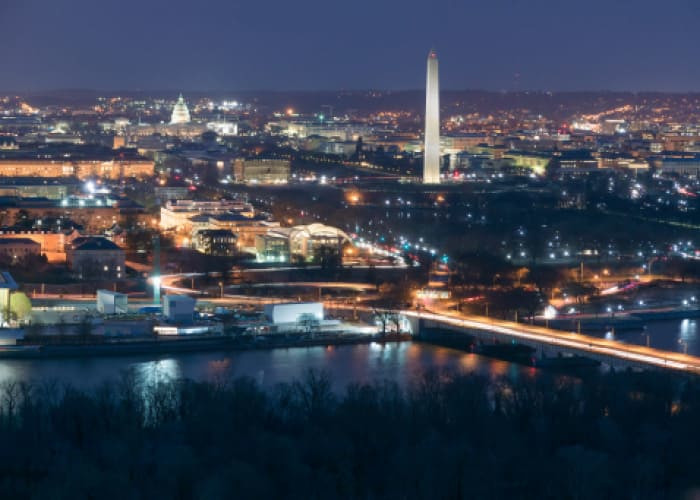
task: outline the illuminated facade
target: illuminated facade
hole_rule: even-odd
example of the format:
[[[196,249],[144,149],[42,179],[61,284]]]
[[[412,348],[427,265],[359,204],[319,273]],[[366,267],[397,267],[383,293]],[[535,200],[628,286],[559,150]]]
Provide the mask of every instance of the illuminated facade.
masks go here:
[[[284,262],[290,260],[292,256],[297,256],[307,261],[313,258],[315,250],[321,247],[331,247],[340,250],[344,244],[351,243],[349,236],[343,231],[334,227],[315,223],[307,225],[301,225],[288,228],[278,228],[272,229],[257,237],[255,243],[257,259],[261,261],[268,261]]]
[[[176,125],[177,124],[188,124],[191,120],[190,113],[186,103],[183,97],[181,93],[174,107],[172,112],[170,124]]]
[[[437,53],[433,50],[429,55],[427,61],[426,94],[425,128],[424,151],[423,183],[427,184],[438,184],[440,181],[440,121],[439,98],[438,63]]]
[[[205,230],[197,231],[193,238],[193,245],[196,250],[207,255],[222,256],[232,256],[236,254],[237,248],[237,236],[229,230],[221,229],[214,229],[210,230]]]
[[[166,230],[174,229],[181,233],[190,233],[195,229],[192,219],[197,216],[203,216],[208,225],[210,215],[225,214],[229,214],[233,213],[246,218],[252,218],[256,215],[253,207],[249,203],[236,200],[199,201],[191,200],[170,200],[161,208],[160,221],[161,227]],[[209,227],[202,227],[196,229],[206,229]]]
[[[234,180],[238,182],[268,184],[278,184],[287,182],[290,174],[290,161],[281,159],[237,159],[234,163]]]
[[[107,160],[77,159],[55,159],[1,158],[0,163],[0,177],[76,177],[82,180],[93,177],[116,180],[126,178],[140,178],[149,177],[154,174],[154,162],[143,158],[126,159],[116,158]]]

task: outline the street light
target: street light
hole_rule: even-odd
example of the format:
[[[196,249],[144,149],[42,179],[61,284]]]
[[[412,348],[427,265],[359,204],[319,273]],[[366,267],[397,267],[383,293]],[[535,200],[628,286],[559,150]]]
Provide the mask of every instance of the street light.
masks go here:
[[[554,319],[557,315],[557,310],[552,305],[548,305],[544,310],[545,327],[548,328],[548,324],[550,319]]]
[[[159,276],[152,276],[151,280],[153,287],[153,293],[154,303],[156,304],[160,304],[160,295],[161,281],[161,277]]]

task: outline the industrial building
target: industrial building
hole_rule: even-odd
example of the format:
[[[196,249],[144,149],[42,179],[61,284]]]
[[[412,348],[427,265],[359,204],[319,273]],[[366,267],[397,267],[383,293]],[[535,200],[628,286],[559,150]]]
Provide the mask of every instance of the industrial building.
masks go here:
[[[304,334],[308,335],[339,334],[345,333],[350,334],[375,334],[379,331],[376,325],[372,325],[353,323],[347,323],[334,319],[324,319],[324,304],[317,302],[307,303],[282,303],[265,305],[264,313],[267,324],[253,327],[252,330],[260,333],[275,334]]]
[[[128,297],[127,295],[107,290],[97,290],[96,299],[96,310],[102,314],[126,314],[128,311]]]
[[[323,304],[318,301],[313,303],[290,303],[268,304],[264,306],[264,313],[268,321],[276,325],[296,323],[306,318],[320,321],[324,319],[324,311]]]
[[[165,295],[163,298],[163,316],[168,322],[183,323],[192,323],[194,316],[194,308],[196,303],[196,299],[183,295]]]

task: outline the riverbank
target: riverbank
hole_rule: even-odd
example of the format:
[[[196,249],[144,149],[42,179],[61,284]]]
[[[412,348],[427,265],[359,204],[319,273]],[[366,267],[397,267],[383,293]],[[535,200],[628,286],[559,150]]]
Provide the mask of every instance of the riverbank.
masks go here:
[[[96,343],[71,343],[36,345],[3,346],[0,350],[0,359],[31,359],[73,357],[113,356],[147,354],[173,354],[177,353],[281,348],[327,346],[363,344],[373,342],[399,342],[411,340],[411,335],[375,335],[329,335],[306,338],[277,336],[260,336],[252,338],[221,336],[214,337],[204,336],[181,338],[164,338],[129,340],[119,340]]]

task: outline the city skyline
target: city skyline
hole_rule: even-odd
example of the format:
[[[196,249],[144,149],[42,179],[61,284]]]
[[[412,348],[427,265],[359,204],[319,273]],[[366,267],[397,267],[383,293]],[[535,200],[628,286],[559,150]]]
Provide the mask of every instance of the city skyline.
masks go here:
[[[527,90],[651,90],[680,92],[700,89],[700,69],[686,63],[694,58],[700,38],[694,27],[699,15],[698,7],[684,0],[677,0],[659,17],[651,1],[611,5],[597,0],[580,9],[545,0],[535,4],[511,1],[458,3],[441,0],[425,10],[423,1],[375,5],[361,1],[352,9],[332,8],[313,0],[292,6],[278,5],[231,4],[213,0],[194,10],[184,3],[155,1],[145,5],[128,0],[117,5],[96,7],[85,0],[76,0],[68,6],[57,6],[43,0],[0,5],[0,40],[6,48],[0,86],[3,90],[40,90],[62,88],[216,90],[239,90],[418,89],[423,78],[417,64],[426,46],[434,46],[451,70],[442,76],[444,89]],[[338,23],[332,20],[342,13],[343,25],[356,27],[337,37]],[[423,16],[412,16],[416,10],[425,11]]]
[[[700,67],[696,66],[700,4],[691,0],[588,0],[397,0],[344,2],[257,0],[120,0],[0,0],[0,279],[0,435],[5,441],[0,478],[6,498],[169,498],[188,499],[347,498],[698,498],[700,369]]]

